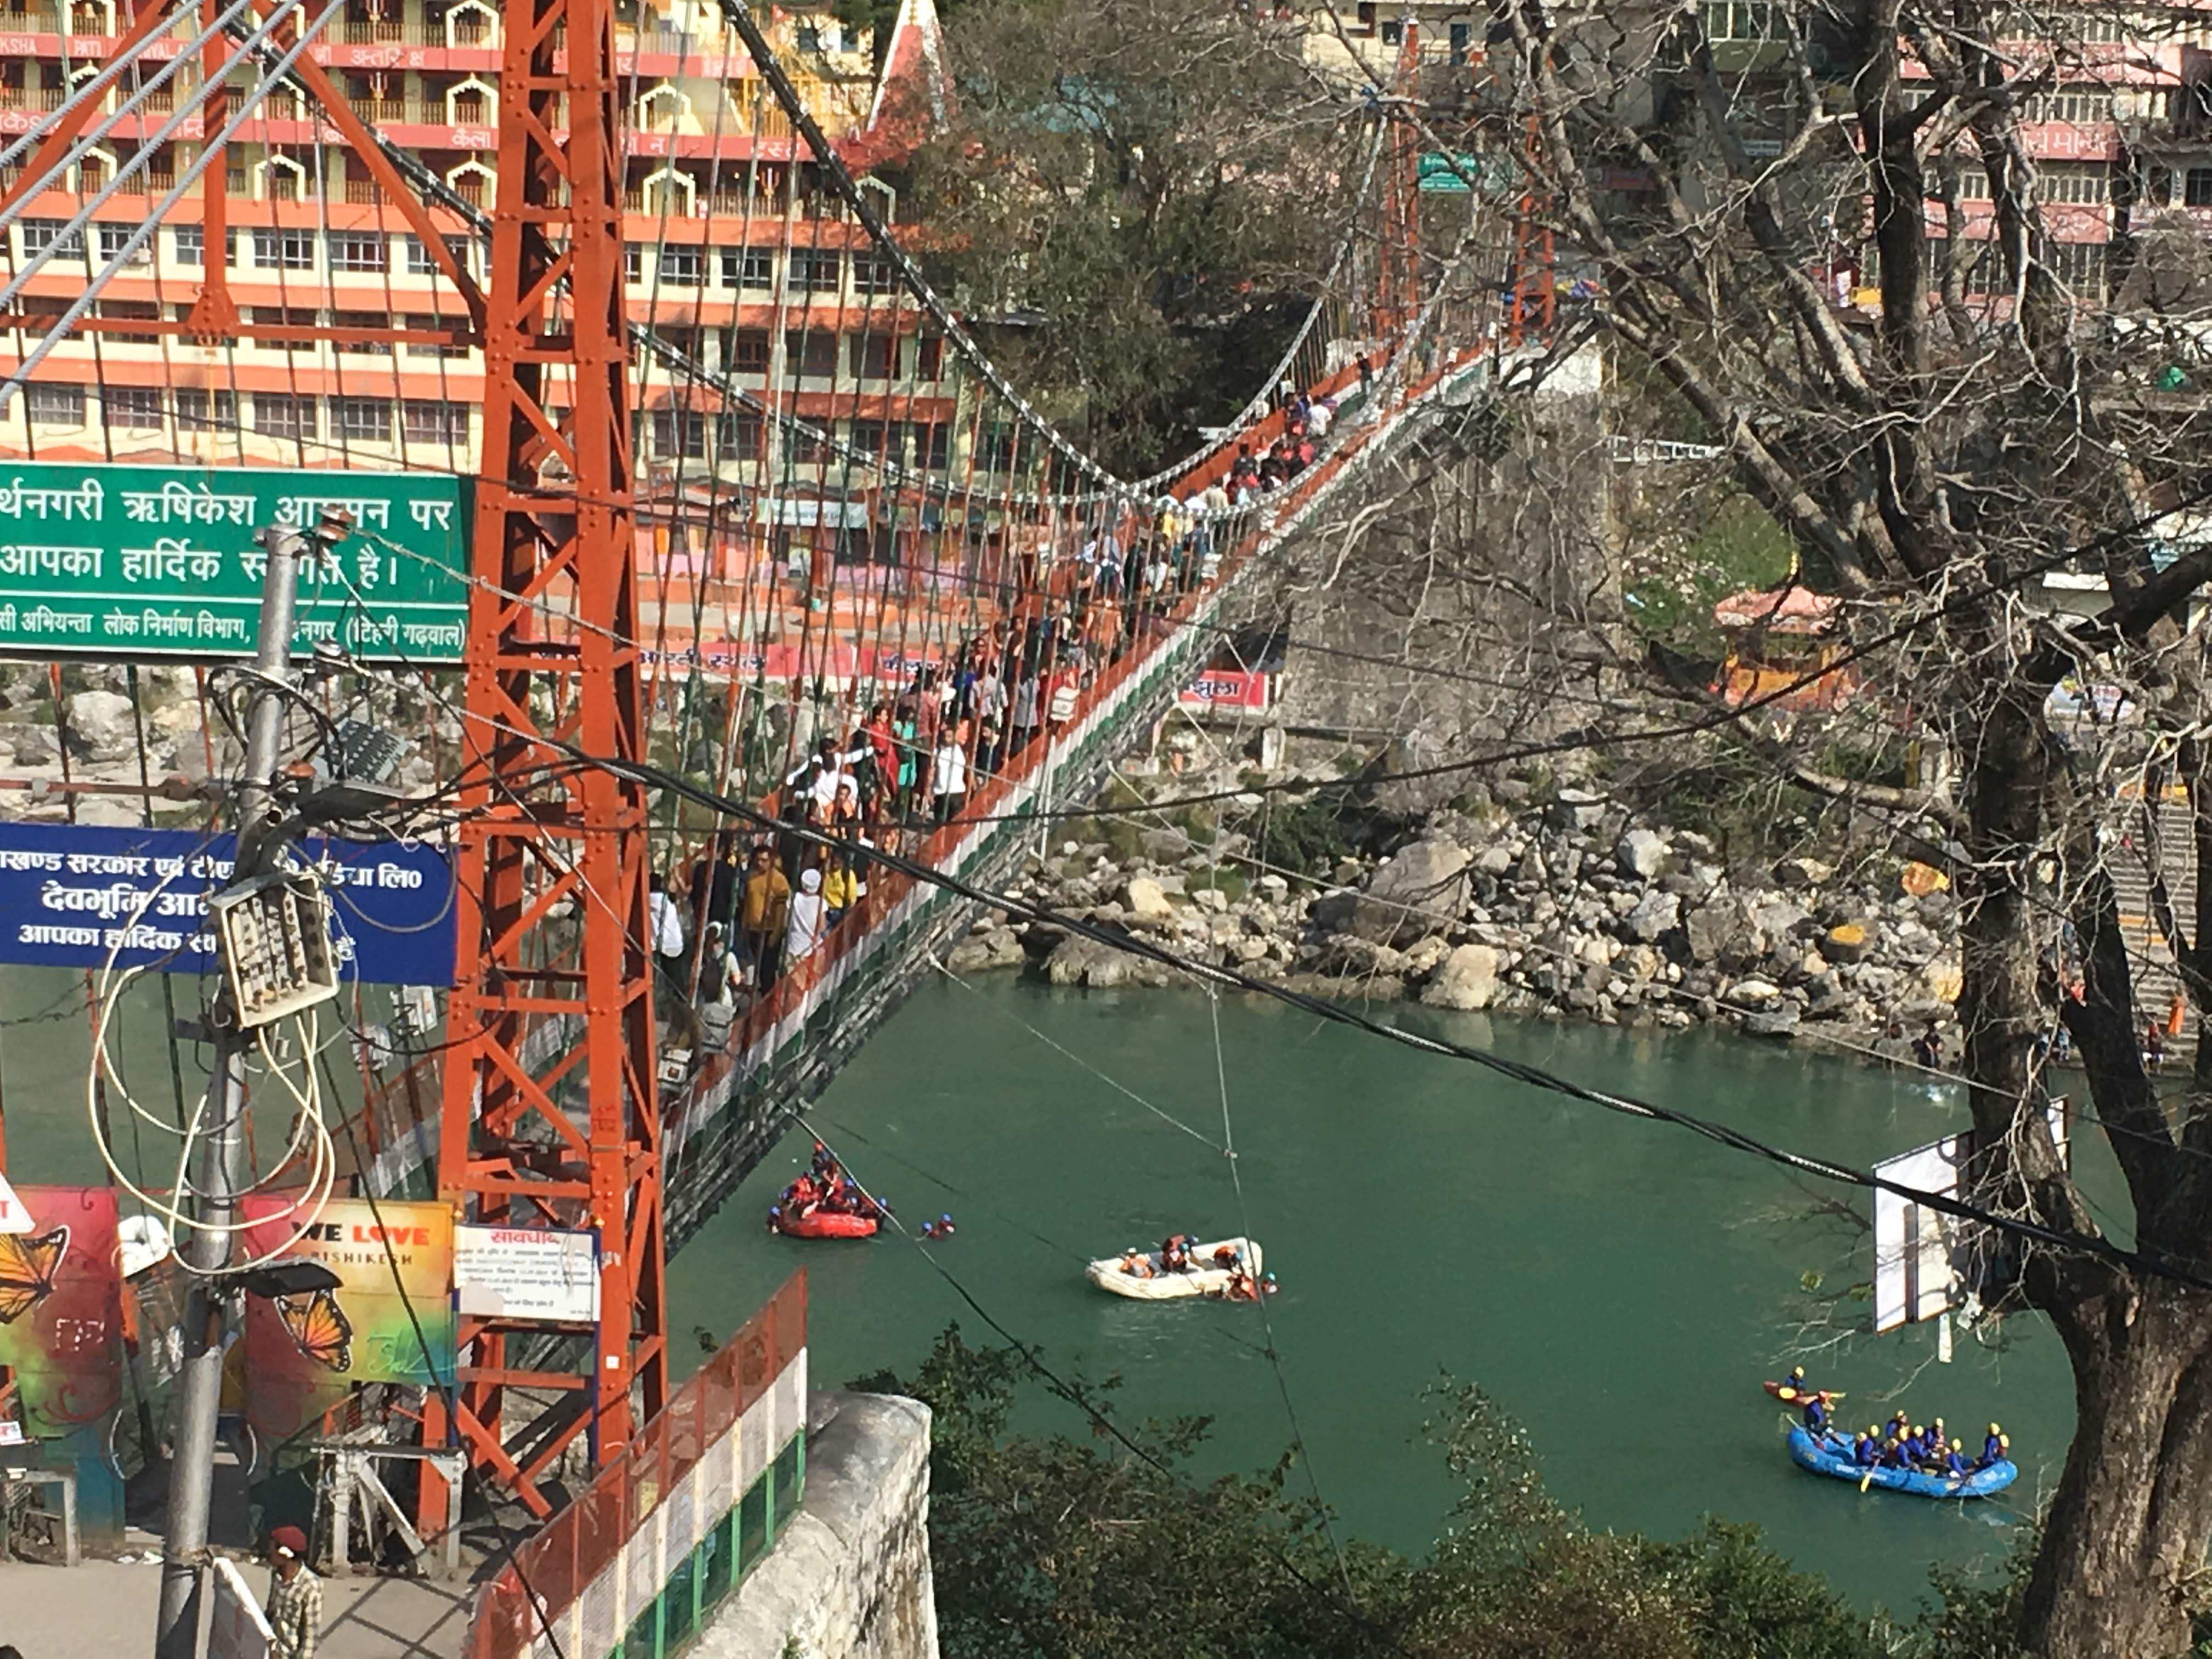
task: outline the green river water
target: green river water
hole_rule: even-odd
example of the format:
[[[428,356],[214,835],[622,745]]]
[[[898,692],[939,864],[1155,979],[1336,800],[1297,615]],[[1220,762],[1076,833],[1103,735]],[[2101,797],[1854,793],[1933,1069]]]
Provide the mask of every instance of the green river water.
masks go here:
[[[1349,1533],[1417,1552],[1438,1533],[1454,1494],[1434,1451],[1419,1443],[1424,1390],[1443,1372],[1484,1385],[1532,1434],[1553,1492],[1596,1526],[1679,1535],[1708,1513],[1760,1524],[1771,1542],[1863,1602],[1905,1608],[1923,1592],[1927,1563],[1994,1559],[2062,1460],[2073,1408],[2063,1353],[2038,1322],[2011,1321],[2002,1354],[1961,1339],[1954,1364],[1936,1364],[1932,1328],[1856,1340],[1816,1367],[1861,1423],[1885,1414],[1898,1385],[1917,1418],[1942,1414],[1972,1443],[1991,1416],[2003,1419],[2024,1470],[2010,1500],[1960,1506],[1872,1494],[1796,1471],[1782,1451],[1778,1408],[1757,1385],[1786,1369],[1807,1269],[1840,1285],[1869,1276],[1867,1243],[1823,1220],[1783,1170],[1666,1126],[1628,1119],[1251,999],[1219,1004],[1220,1039],[1250,1227],[1284,1287],[1267,1309],[1318,1486]],[[1222,1111],[1209,1005],[1194,992],[1079,993],[1002,981],[925,986],[834,1083],[811,1119],[914,1225],[950,1209],[959,1229],[938,1257],[986,1310],[1059,1369],[1124,1378],[1115,1409],[1129,1418],[1209,1413],[1216,1422],[1201,1472],[1269,1467],[1291,1438],[1255,1311],[1213,1303],[1133,1304],[1086,1285],[1082,1261],[1183,1230],[1213,1237],[1243,1231],[1224,1158],[1113,1086],[1115,1083],[1218,1144]],[[1772,1141],[1860,1166],[1961,1126],[1959,1096],[1802,1048],[1402,1009],[1397,1018],[1602,1086],[1723,1120]],[[949,1321],[980,1341],[991,1334],[917,1249],[896,1239],[811,1243],[768,1235],[763,1212],[809,1152],[805,1132],[791,1136],[670,1266],[669,1318],[678,1368],[696,1362],[696,1326],[725,1337],[798,1265],[811,1272],[811,1373],[817,1387],[915,1364]],[[57,1018],[0,1028],[9,1174],[15,1182],[91,1182],[103,1178],[87,1127],[81,975],[0,969],[0,1009],[15,1020],[53,1005]],[[129,997],[119,1048],[149,1112],[173,1110],[157,991]],[[147,1126],[134,1151],[122,1107],[110,1103],[126,1164],[166,1186],[174,1143]],[[2119,1182],[2094,1130],[2075,1140],[2092,1200],[2118,1210]],[[1085,1431],[1073,1410],[1042,1397],[1029,1425]],[[342,1091],[354,1068],[341,1043],[329,1056]],[[198,1012],[196,987],[179,986],[179,1012]]]
[[[1784,1370],[1808,1268],[1838,1284],[1869,1277],[1868,1245],[1824,1221],[1782,1170],[1669,1127],[1625,1118],[1255,1000],[1222,1002],[1219,1030],[1249,1224],[1284,1287],[1267,1309],[1318,1486],[1350,1533],[1417,1552],[1437,1534],[1454,1493],[1434,1452],[1419,1441],[1424,1390],[1443,1372],[1484,1385],[1532,1434],[1553,1490],[1595,1525],[1679,1536],[1708,1513],[1760,1524],[1771,1543],[1860,1601],[1905,1609],[1924,1591],[1929,1562],[1993,1560],[2062,1461],[2072,1417],[2070,1382],[2057,1340],[2034,1321],[2011,1321],[2002,1354],[1961,1339],[1954,1364],[1936,1364],[1932,1328],[1858,1340],[1816,1370],[1863,1422],[1899,1385],[1917,1417],[1941,1414],[1975,1444],[1991,1416],[2003,1420],[2024,1471],[2009,1499],[1962,1505],[1873,1494],[1796,1471],[1782,1449],[1779,1409],[1758,1384]],[[1258,1344],[1257,1313],[1213,1303],[1133,1304],[1086,1285],[1081,1260],[1186,1230],[1206,1238],[1242,1231],[1224,1159],[1048,1045],[1045,1037],[1217,1143],[1222,1133],[1209,1007],[1194,992],[1074,993],[1000,981],[926,986],[835,1082],[810,1120],[914,1225],[950,1209],[958,1229],[938,1258],[991,1315],[1059,1368],[1124,1378],[1116,1409],[1127,1417],[1213,1414],[1207,1469],[1265,1468],[1291,1441],[1281,1393]],[[1661,1034],[1404,1010],[1400,1018],[1621,1093],[1644,1096],[1859,1167],[1960,1127],[1962,1100],[1838,1057],[1697,1034]],[[910,1369],[950,1320],[980,1341],[991,1335],[916,1248],[898,1240],[805,1243],[768,1235],[763,1212],[811,1151],[804,1131],[793,1135],[671,1265],[669,1322],[679,1352],[696,1324],[726,1335],[797,1265],[811,1273],[810,1374],[819,1387],[883,1367]],[[2118,1181],[2094,1133],[2078,1137],[2088,1188],[2109,1206]],[[1073,1410],[1049,1401],[1032,1423],[1084,1432]]]

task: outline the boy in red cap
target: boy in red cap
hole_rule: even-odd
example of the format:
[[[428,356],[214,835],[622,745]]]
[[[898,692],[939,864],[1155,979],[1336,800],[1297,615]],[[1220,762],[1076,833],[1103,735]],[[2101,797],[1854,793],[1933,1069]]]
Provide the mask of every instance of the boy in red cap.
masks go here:
[[[289,1526],[275,1528],[269,1535],[266,1553],[273,1574],[264,1613],[273,1636],[268,1659],[314,1659],[319,1632],[321,1595],[319,1582],[305,1564],[307,1540],[300,1528]]]

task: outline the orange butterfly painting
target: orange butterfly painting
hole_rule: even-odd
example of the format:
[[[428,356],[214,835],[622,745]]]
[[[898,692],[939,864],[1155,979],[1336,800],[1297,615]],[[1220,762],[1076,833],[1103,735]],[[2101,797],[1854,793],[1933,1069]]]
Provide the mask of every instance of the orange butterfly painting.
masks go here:
[[[331,1371],[343,1373],[351,1369],[353,1328],[331,1289],[320,1289],[303,1303],[290,1297],[277,1297],[274,1305],[285,1329],[302,1353]]]
[[[11,1324],[52,1295],[55,1288],[55,1276],[68,1248],[70,1231],[64,1225],[36,1237],[17,1235],[0,1235],[0,1324]]]

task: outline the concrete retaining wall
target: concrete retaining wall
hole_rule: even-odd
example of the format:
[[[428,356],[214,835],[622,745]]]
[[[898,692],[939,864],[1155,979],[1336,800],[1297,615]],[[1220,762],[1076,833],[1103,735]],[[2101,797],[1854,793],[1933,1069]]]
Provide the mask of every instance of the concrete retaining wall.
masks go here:
[[[819,1393],[812,1396],[808,1431],[808,1463],[803,1506],[776,1545],[702,1631],[694,1654],[702,1659],[937,1659],[938,1646],[927,1530],[930,1413],[920,1402],[896,1396]]]

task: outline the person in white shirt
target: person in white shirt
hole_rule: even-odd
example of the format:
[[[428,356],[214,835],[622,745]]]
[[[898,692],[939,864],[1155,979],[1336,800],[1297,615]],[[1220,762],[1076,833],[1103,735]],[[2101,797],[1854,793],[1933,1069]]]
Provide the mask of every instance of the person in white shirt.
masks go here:
[[[957,817],[963,803],[967,787],[967,757],[960,744],[948,735],[939,745],[933,760],[932,788],[938,823],[946,823]]]
[[[826,931],[826,905],[822,895],[822,875],[818,870],[810,869],[801,873],[799,891],[790,897],[783,961],[786,971],[813,953]]]

